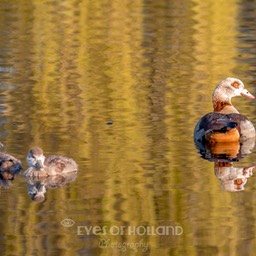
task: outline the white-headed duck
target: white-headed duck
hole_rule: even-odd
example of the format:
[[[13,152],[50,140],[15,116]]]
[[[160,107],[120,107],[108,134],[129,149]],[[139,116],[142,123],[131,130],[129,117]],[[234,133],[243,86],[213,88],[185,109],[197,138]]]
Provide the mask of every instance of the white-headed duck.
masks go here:
[[[243,96],[251,99],[255,98],[245,87],[242,81],[236,78],[226,78],[219,83],[214,90],[212,96],[212,100],[214,112],[209,113],[202,117],[197,124],[194,131],[194,139],[197,144],[197,142],[222,143],[226,143],[238,141],[242,142],[250,138],[255,137],[255,129],[253,125],[245,116],[240,114],[235,107],[231,104],[231,98],[237,96]]]

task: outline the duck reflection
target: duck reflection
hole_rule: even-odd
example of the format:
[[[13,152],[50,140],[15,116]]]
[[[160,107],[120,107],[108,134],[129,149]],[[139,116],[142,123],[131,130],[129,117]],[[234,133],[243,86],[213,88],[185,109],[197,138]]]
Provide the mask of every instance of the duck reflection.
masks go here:
[[[255,143],[254,139],[246,141],[242,144],[238,142],[226,143],[218,143],[212,144],[208,143],[202,144],[195,143],[196,146],[200,153],[202,158],[214,162],[214,172],[216,177],[220,180],[221,186],[224,190],[233,192],[238,191],[243,191],[247,182],[247,179],[253,175],[253,171],[256,167],[256,166],[240,167],[234,167],[232,162],[237,162],[241,159],[249,155],[254,147]]]
[[[243,158],[250,154],[253,149],[255,145],[255,138],[252,138],[248,139],[242,143],[240,141],[236,141],[227,143],[221,143],[201,142],[194,140],[196,148],[197,148],[202,157],[203,158],[210,161],[229,161],[227,162],[234,161],[239,161],[239,159]]]
[[[25,178],[29,185],[28,188],[28,194],[33,201],[38,202],[43,202],[45,199],[45,194],[47,191],[47,189],[53,189],[60,188],[71,182],[75,181],[77,177],[77,172],[73,172],[71,173],[59,174],[57,175],[45,177],[33,177],[25,176]]]
[[[233,192],[236,191],[241,191],[245,189],[245,184],[247,183],[247,179],[253,175],[253,171],[256,167],[256,166],[242,167],[234,167],[232,163],[233,162],[215,162],[214,169],[214,170],[216,177],[220,180],[221,186],[224,190]]]

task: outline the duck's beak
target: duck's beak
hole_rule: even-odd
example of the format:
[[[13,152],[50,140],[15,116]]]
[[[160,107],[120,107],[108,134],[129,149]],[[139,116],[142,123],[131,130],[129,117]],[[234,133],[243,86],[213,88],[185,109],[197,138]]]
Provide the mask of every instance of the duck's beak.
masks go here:
[[[250,99],[255,99],[255,98],[248,90],[244,88],[242,92],[241,91],[241,96],[243,96]]]

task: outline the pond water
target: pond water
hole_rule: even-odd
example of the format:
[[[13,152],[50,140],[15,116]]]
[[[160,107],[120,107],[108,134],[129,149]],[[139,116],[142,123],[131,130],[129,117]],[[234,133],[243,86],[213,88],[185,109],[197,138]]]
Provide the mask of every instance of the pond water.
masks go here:
[[[71,177],[65,185],[57,183],[47,190],[44,202],[33,202],[28,195],[29,184],[20,173],[13,181],[1,181],[0,208],[0,255],[252,255],[256,248],[256,184],[252,168],[244,168],[256,165],[255,148],[249,155],[230,165],[233,173],[243,173],[243,178],[247,177],[240,191],[232,192],[223,185],[221,174],[214,162],[203,159],[198,153],[193,141],[193,129],[200,117],[212,110],[211,93],[217,83],[225,77],[237,77],[243,81],[250,92],[256,95],[256,39],[256,1],[213,1],[150,1],[72,1],[26,1],[2,0],[0,6],[0,141],[5,146],[1,149],[22,160],[24,170],[28,167],[25,160],[28,150],[33,146],[41,146],[46,154],[62,154],[72,158],[80,165],[77,177]],[[236,97],[233,102],[240,112],[244,114],[256,125],[256,101]]]

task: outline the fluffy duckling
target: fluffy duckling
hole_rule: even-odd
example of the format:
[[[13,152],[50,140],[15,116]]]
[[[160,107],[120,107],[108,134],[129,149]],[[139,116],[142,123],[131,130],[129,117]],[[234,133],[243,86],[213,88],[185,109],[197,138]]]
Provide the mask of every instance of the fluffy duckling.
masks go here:
[[[78,167],[76,163],[73,159],[66,157],[62,155],[50,155],[45,157],[41,148],[37,147],[33,147],[33,148],[29,150],[26,160],[30,168],[25,171],[24,175],[28,177],[30,176],[39,177],[47,177],[53,175],[64,174],[72,172],[76,172],[78,171]]]
[[[4,152],[0,152],[0,178],[4,180],[12,180],[18,174],[19,174],[22,169],[22,165],[20,160],[16,159],[16,158],[9,154]]]

